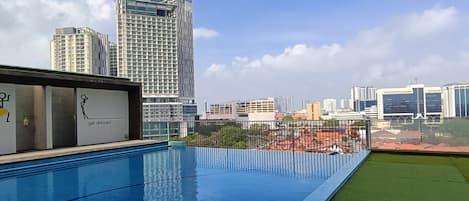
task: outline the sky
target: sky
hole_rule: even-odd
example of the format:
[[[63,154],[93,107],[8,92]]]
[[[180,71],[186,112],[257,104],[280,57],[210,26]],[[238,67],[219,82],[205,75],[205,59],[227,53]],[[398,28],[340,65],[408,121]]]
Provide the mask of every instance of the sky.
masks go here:
[[[456,81],[469,81],[469,22],[468,17],[469,1],[397,0],[380,1],[372,0],[337,0],[333,1],[305,0],[274,1],[270,0],[193,0],[195,78],[196,82],[196,98],[199,103],[213,103],[239,99],[279,96],[292,96],[297,99],[318,100],[326,98],[349,98],[351,86],[400,87],[416,81],[429,86],[437,86]],[[111,40],[115,41],[115,17],[113,0],[18,0],[14,1],[0,1],[0,63],[4,64],[42,68],[50,68],[49,43],[55,28],[67,26],[89,26],[100,32],[109,34]]]

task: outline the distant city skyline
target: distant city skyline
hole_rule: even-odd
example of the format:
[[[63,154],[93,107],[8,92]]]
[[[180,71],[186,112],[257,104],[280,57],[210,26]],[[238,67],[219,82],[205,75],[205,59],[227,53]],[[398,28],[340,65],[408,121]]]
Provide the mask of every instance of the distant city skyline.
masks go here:
[[[418,78],[419,82],[429,86],[441,86],[450,82],[466,81],[469,73],[469,27],[468,15],[469,1],[408,1],[402,0],[379,2],[364,0],[345,2],[293,0],[287,5],[274,4],[266,0],[251,1],[241,0],[237,1],[197,1],[193,3],[195,93],[200,112],[204,102],[220,102],[224,100],[247,99],[261,97],[291,96],[301,100],[321,100],[327,96],[338,99],[346,98],[351,86],[402,87]],[[50,37],[57,27],[90,27],[101,33],[109,34],[110,41],[116,42],[114,0],[54,0],[44,1],[22,0],[22,1],[0,1],[1,20],[0,63],[13,65],[46,68],[50,66],[49,51]],[[239,15],[240,10],[253,16]]]

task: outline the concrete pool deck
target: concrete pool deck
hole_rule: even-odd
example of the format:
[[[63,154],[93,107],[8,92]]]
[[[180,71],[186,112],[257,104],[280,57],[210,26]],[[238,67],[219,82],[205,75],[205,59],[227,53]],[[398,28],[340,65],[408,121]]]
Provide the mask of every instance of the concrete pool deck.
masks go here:
[[[49,150],[33,151],[29,152],[5,155],[0,156],[0,165],[12,163],[29,161],[34,160],[51,158],[55,157],[72,155],[77,154],[86,153],[116,149],[134,147],[138,146],[147,145],[157,144],[161,143],[160,141],[150,140],[130,140],[132,141],[127,141],[111,143],[100,144],[83,146],[64,148],[53,149]]]

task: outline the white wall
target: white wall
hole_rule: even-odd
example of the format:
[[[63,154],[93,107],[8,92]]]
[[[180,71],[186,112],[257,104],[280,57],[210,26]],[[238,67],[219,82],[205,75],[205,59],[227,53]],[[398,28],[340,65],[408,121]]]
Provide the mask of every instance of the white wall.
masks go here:
[[[272,129],[275,127],[275,112],[262,112],[260,113],[248,113],[249,126],[253,125],[254,124],[269,124]],[[264,121],[266,122],[263,122]]]
[[[7,154],[16,152],[16,86],[8,84],[0,84],[0,98],[5,98],[3,102],[3,109],[0,109],[0,154]],[[9,122],[7,122],[7,116],[9,112]],[[2,97],[4,96],[2,93],[6,94],[7,97]],[[10,96],[7,102],[8,95]],[[1,102],[0,105],[1,107]]]
[[[257,113],[248,113],[249,122],[250,121],[274,121],[275,119],[275,112],[259,112]]]
[[[129,115],[128,92],[124,91],[116,91],[91,89],[77,88],[76,95],[77,129],[77,145],[84,145],[123,141],[128,140],[129,128]],[[85,116],[83,113],[81,106],[83,102],[82,95],[86,95],[88,98],[84,104],[84,108]]]

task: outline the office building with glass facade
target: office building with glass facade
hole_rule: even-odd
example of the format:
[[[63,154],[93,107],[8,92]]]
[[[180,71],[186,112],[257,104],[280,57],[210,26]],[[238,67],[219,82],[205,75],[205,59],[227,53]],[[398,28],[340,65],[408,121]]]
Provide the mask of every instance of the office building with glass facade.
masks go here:
[[[443,112],[444,118],[469,118],[469,82],[462,82],[458,83],[453,83],[442,86],[443,106]]]
[[[413,84],[403,88],[393,88],[377,89],[377,99],[378,119],[381,120],[412,121],[418,119],[424,119],[428,122],[439,122],[442,117],[442,102],[441,87],[426,87],[420,84]]]

